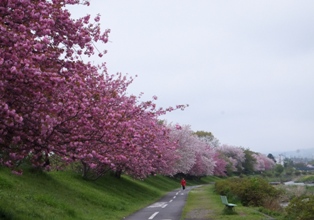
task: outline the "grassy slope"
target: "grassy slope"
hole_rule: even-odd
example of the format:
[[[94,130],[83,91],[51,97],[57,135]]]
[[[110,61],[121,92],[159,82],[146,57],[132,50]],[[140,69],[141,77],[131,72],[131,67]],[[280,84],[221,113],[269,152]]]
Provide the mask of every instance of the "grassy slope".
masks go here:
[[[0,168],[0,219],[93,219],[109,219],[113,220],[122,218],[142,207],[158,199],[167,192],[176,188],[180,187],[179,182],[172,179],[158,176],[149,178],[143,181],[137,180],[124,176],[119,180],[111,176],[107,176],[97,181],[86,181],[76,174],[69,172],[51,172],[47,173],[33,172],[26,172],[21,176],[16,176],[12,174],[6,169]]]
[[[167,192],[180,187],[179,180],[160,176],[150,177],[142,181],[133,179],[125,175],[120,179],[110,176],[105,177],[96,181],[85,181],[79,176],[71,172],[51,172],[47,173],[35,172],[26,172],[21,176],[12,175],[9,170],[0,167],[0,219],[28,220],[45,219],[61,219],[96,220],[101,219],[116,220],[121,219],[139,209],[145,207],[158,199]],[[195,214],[201,211],[213,219],[229,219],[221,213],[223,206],[218,195],[215,195],[212,189],[213,185],[206,185],[190,192],[187,204],[184,210],[184,216]],[[236,208],[238,215],[232,215],[230,219],[250,219],[257,219],[257,213],[251,209],[241,206]],[[212,177],[208,177],[199,182],[194,182],[188,181],[188,185],[213,182],[216,178]]]

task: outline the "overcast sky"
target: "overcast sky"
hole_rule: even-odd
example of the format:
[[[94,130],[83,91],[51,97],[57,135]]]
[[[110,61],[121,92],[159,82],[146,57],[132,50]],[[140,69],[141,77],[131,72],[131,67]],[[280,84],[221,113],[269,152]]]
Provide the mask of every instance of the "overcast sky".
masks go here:
[[[99,49],[107,49],[108,53],[102,59],[107,63],[108,73],[120,72],[132,76],[139,75],[129,89],[129,93],[137,95],[144,91],[144,100],[150,100],[154,94],[158,97],[157,103],[159,107],[175,106],[177,104],[190,104],[184,111],[179,110],[169,113],[165,118],[169,122],[190,125],[194,131],[202,130],[212,132],[221,143],[248,148],[254,151],[267,154],[279,151],[293,151],[299,149],[314,148],[314,1],[290,0],[237,1],[217,0],[156,0],[126,1],[91,0],[91,6],[71,9],[72,15],[101,14],[101,24],[103,29],[111,29],[110,42]]]

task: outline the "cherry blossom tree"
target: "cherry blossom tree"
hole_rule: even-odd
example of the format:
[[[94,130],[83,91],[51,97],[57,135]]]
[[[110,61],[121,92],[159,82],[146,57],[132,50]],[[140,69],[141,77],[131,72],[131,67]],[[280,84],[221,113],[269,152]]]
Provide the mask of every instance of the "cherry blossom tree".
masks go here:
[[[212,173],[216,176],[226,176],[227,174],[227,168],[226,170],[228,163],[224,158],[225,158],[219,151],[215,149],[214,159],[215,161],[214,173]]]
[[[189,125],[184,125],[184,126],[169,124],[168,126],[171,131],[170,132],[170,139],[174,142],[178,144],[178,149],[177,147],[176,153],[179,157],[176,162],[174,166],[174,170],[176,172],[172,174],[181,173],[187,174],[186,173],[192,168],[196,161],[196,149],[194,145],[196,139]]]
[[[94,24],[89,22],[89,16],[74,20],[70,18],[70,13],[63,8],[68,4],[78,4],[77,1],[64,0],[44,1],[16,1],[1,1],[0,6],[0,70],[1,74],[0,85],[0,130],[1,162],[8,166],[13,166],[26,157],[30,157],[34,166],[49,165],[48,156],[50,152],[62,152],[53,141],[53,137],[60,126],[66,123],[74,129],[78,129],[72,122],[83,116],[89,103],[84,97],[90,95],[85,83],[88,78],[93,78],[97,68],[81,61],[79,55],[84,54],[91,57],[94,53],[93,43],[98,41],[107,42],[109,30],[101,34],[97,16]],[[58,130],[65,136],[60,140],[69,145],[74,143],[67,139],[67,131]],[[71,136],[72,139],[79,138]]]
[[[241,172],[243,168],[242,165],[242,164],[245,160],[245,156],[243,148],[239,147],[232,146],[228,145],[222,145],[217,148],[217,149],[228,163],[227,168],[228,170],[229,168],[229,172]]]
[[[170,124],[168,126],[170,129],[170,139],[178,144],[176,154],[179,156],[176,161],[174,170],[176,173],[180,173],[201,177],[199,176],[213,175],[216,163],[214,157],[215,153],[212,147],[197,136],[191,129],[190,125],[185,125],[181,126],[177,124],[176,125]]]
[[[128,126],[121,126],[122,130],[117,132],[116,135],[120,136],[120,140],[105,147],[106,149],[106,155],[110,160],[111,169],[117,172],[118,174],[123,172],[138,178],[143,178],[152,173],[164,173],[172,171],[172,164],[176,157],[174,153],[176,147],[176,143],[170,141],[168,134],[168,130],[164,125],[159,123],[156,117],[161,113],[159,111],[153,112],[145,111],[139,107],[144,108],[143,104],[137,108],[133,108],[133,112],[129,116],[131,117],[124,118],[125,122],[120,121],[120,124],[125,124]]]
[[[171,153],[177,145],[169,140],[165,127],[158,124],[157,118],[161,115],[176,109],[185,109],[183,105],[158,110],[152,101],[138,103],[138,97],[126,95],[126,89],[134,79],[128,79],[121,74],[111,75],[107,73],[105,63],[97,66],[84,62],[82,56],[93,57],[97,49],[93,44],[99,41],[103,43],[107,43],[110,30],[100,31],[99,15],[92,22],[89,15],[76,19],[72,19],[70,13],[66,10],[66,6],[81,3],[76,0],[31,1],[25,0],[0,1],[0,4],[0,131],[0,163],[10,167],[18,166],[25,158],[29,158],[33,166],[49,168],[49,155],[58,155],[66,163],[80,161],[83,166],[83,176],[90,170],[97,171],[99,176],[108,170],[113,170],[117,172],[127,172],[135,176],[142,177],[149,173],[169,169],[171,163],[167,166],[166,162],[171,157],[176,158]],[[105,52],[98,52],[98,56],[102,56]]]
[[[257,153],[253,154],[253,156],[256,160],[256,162],[254,166],[254,170],[257,171],[265,171],[273,169],[275,167],[275,163],[272,159],[267,157],[266,155],[260,153]]]
[[[204,142],[200,140],[197,141],[194,146],[196,149],[196,153],[195,151],[196,156],[196,160],[193,166],[189,171],[188,173],[189,175],[199,177],[213,175],[215,167],[216,167],[215,152],[211,146]]]

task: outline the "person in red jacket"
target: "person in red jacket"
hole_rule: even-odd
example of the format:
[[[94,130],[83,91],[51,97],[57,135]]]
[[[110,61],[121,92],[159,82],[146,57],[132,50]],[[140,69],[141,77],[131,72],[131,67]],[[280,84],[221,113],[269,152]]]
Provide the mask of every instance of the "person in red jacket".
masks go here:
[[[186,186],[186,181],[183,177],[181,181],[182,190],[183,189],[184,190]]]

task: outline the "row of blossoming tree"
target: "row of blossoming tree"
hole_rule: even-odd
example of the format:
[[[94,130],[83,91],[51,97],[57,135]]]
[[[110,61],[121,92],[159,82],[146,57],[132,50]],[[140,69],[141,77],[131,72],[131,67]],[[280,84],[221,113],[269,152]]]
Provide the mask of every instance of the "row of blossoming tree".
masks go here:
[[[180,157],[176,160],[174,172],[186,174],[198,177],[210,175],[223,176],[235,174],[249,174],[261,172],[273,169],[275,165],[274,161],[263,154],[239,147],[226,145],[220,145],[214,137],[208,132],[206,133],[210,134],[210,138],[206,140],[205,136],[199,136],[197,132],[193,132],[189,125],[182,126],[169,124],[171,125],[167,125],[170,129],[170,138],[178,143],[176,154]]]
[[[36,1],[24,0],[5,0],[0,2],[0,164],[11,168],[16,173],[22,173],[20,165],[26,161],[35,167],[50,169],[52,158],[60,160],[63,166],[75,163],[80,164],[82,174],[85,178],[91,173],[97,178],[110,170],[119,175],[126,173],[135,177],[142,178],[154,173],[173,175],[180,173],[196,176],[213,175],[225,175],[229,172],[241,171],[246,156],[241,148],[226,146],[216,146],[203,140],[193,133],[189,126],[182,126],[163,123],[159,120],[160,116],[177,109],[185,109],[185,104],[167,108],[157,108],[154,102],[157,98],[147,101],[140,101],[141,97],[127,94],[127,89],[134,79],[119,74],[112,75],[107,72],[105,64],[97,65],[84,61],[83,57],[103,56],[104,52],[99,52],[95,46],[97,42],[107,43],[110,30],[100,31],[99,16],[92,19],[89,15],[74,20],[65,6],[90,3],[76,0],[40,0]],[[272,165],[263,155],[254,153],[254,170],[268,170]]]

